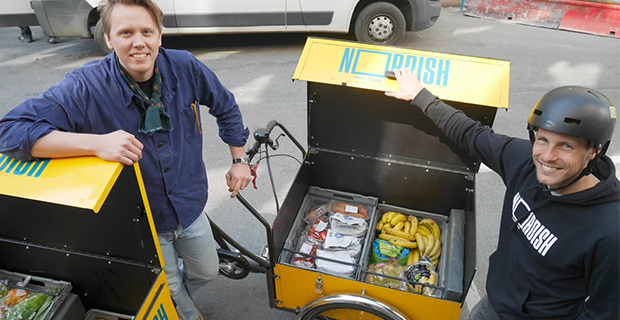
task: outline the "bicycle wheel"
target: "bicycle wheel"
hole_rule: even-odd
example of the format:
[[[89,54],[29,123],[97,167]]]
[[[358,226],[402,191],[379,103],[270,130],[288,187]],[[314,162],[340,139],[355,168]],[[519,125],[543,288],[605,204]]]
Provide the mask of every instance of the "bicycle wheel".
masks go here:
[[[249,274],[250,268],[249,264],[246,259],[239,255],[232,252],[226,251],[222,249],[218,249],[219,267],[219,274],[231,279],[237,280],[245,278]]]
[[[345,295],[339,295],[335,296],[330,296],[319,299],[311,303],[302,309],[298,318],[300,320],[409,320],[395,309],[382,303],[363,296]]]

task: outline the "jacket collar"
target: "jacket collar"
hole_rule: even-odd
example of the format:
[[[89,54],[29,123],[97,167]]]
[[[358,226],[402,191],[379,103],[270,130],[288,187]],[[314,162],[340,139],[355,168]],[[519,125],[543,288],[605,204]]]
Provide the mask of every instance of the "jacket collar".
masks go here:
[[[162,101],[164,105],[166,109],[167,102],[171,101],[175,94],[178,86],[178,79],[172,70],[165,49],[160,47],[158,57],[159,66],[162,77]],[[104,58],[109,67],[113,69],[114,76],[120,88],[124,106],[127,107],[131,106],[135,95],[140,100],[141,98],[132,91],[126,84],[120,73],[120,71],[116,65],[115,61],[116,57],[116,53],[114,51],[112,54],[108,55]]]

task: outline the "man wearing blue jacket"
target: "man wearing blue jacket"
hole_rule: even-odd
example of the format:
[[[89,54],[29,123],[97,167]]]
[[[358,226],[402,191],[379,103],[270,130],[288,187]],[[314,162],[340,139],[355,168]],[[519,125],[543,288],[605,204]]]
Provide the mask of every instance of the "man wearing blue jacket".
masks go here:
[[[409,101],[423,112],[455,143],[501,176],[506,186],[497,250],[490,256],[486,287],[487,295],[471,310],[470,319],[543,319],[554,320],[619,319],[620,187],[613,162],[605,154],[611,140],[616,120],[616,109],[608,98],[596,90],[575,86],[562,87],[551,90],[540,99],[528,118],[529,141],[494,133],[492,129],[469,118],[462,112],[451,107],[423,88],[417,76],[409,69],[394,70],[399,86],[399,92],[386,92],[387,96]]]
[[[93,155],[105,160],[131,165],[139,161],[165,263],[165,272],[172,295],[182,316],[188,320],[202,318],[193,303],[194,294],[217,275],[219,265],[212,233],[204,209],[207,199],[207,181],[205,165],[202,158],[203,149],[202,126],[199,107],[204,105],[217,120],[220,138],[229,145],[233,164],[225,176],[232,197],[247,186],[251,177],[244,150],[249,131],[243,125],[241,113],[232,93],[223,86],[213,72],[188,52],[161,48],[162,24],[163,13],[152,0],[105,0],[99,8],[108,45],[114,52],[101,60],[93,61],[67,74],[66,78],[37,97],[24,102],[8,113],[0,122],[0,152],[20,160]],[[185,278],[179,267],[178,255],[183,258]]]

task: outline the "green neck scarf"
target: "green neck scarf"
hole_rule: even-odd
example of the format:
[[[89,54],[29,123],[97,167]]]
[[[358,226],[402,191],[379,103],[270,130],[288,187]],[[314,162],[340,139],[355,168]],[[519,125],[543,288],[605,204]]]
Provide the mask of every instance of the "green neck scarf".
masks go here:
[[[125,69],[120,63],[117,56],[116,61],[121,75],[131,90],[143,99],[147,106],[146,112],[142,115],[139,126],[139,132],[151,135],[157,131],[171,131],[173,127],[169,114],[165,110],[161,98],[161,75],[158,66],[157,60],[155,61],[153,79],[153,93],[149,98],[136,82],[129,75]]]

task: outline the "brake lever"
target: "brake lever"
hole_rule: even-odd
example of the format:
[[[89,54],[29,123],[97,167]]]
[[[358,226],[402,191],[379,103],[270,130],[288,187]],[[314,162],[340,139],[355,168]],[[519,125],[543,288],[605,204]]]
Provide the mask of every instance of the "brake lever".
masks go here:
[[[254,189],[257,189],[256,181],[257,177],[257,170],[259,163],[260,162],[256,162],[253,166],[250,167],[250,170],[251,174],[253,177],[252,181]]]
[[[278,149],[279,147],[279,140],[281,137],[285,137],[286,135],[282,133],[280,133],[278,137],[274,140],[276,141],[271,140],[269,141],[269,145],[274,151]]]

